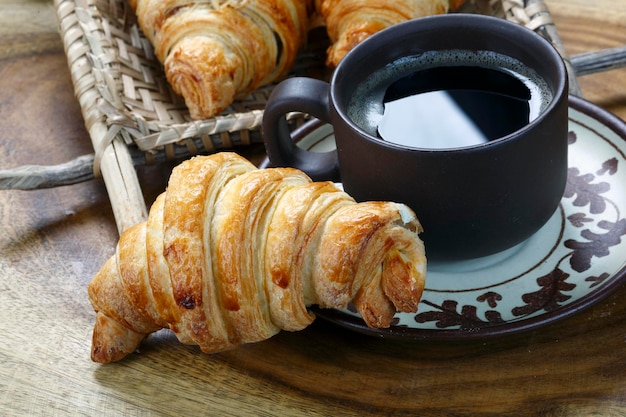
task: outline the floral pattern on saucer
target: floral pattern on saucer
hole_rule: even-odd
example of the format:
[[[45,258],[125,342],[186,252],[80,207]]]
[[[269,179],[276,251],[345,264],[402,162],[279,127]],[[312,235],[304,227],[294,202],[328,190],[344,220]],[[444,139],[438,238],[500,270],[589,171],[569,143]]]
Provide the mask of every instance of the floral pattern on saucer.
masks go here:
[[[520,245],[498,254],[474,260],[429,264],[426,287],[417,314],[398,313],[390,329],[373,330],[366,327],[351,307],[345,310],[315,310],[317,315],[354,330],[393,337],[432,338],[452,339],[506,334],[536,327],[566,317],[594,304],[616,289],[626,277],[626,219],[622,210],[626,205],[626,127],[620,119],[584,100],[570,97],[568,182],[560,207],[542,229]]]

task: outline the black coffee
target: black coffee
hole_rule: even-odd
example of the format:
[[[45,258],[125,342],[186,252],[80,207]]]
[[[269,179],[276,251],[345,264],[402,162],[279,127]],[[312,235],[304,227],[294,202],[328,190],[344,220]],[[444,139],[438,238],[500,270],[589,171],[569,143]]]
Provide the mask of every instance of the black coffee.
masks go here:
[[[359,87],[348,108],[349,116],[361,127],[373,135],[387,141],[411,147],[430,148],[451,148],[475,145],[499,138],[519,130],[537,117],[550,101],[552,94],[542,78],[518,61],[506,56],[490,52],[446,51],[398,60],[381,71]]]

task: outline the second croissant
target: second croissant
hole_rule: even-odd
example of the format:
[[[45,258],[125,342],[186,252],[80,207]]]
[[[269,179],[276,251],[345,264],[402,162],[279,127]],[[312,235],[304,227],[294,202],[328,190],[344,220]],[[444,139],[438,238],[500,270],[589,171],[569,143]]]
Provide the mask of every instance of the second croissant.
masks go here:
[[[460,7],[466,0],[315,0],[315,8],[322,17],[330,39],[332,43],[328,49],[326,62],[329,67],[336,67],[346,54],[358,44],[375,33],[393,25],[412,19],[438,14],[442,14]]]
[[[164,67],[166,76],[174,91],[183,96],[192,118],[196,119],[212,117],[226,109],[235,98],[244,97],[260,86],[273,82],[289,71],[306,36],[308,28],[308,0],[128,0],[136,14],[142,31],[154,47],[155,54]]]

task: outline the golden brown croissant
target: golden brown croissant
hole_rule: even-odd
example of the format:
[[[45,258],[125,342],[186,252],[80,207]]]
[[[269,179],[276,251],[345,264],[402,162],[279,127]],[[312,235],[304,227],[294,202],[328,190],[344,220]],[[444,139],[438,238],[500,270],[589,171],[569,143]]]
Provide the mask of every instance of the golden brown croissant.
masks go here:
[[[329,37],[332,43],[328,50],[327,59],[327,65],[335,67],[345,55],[349,51],[359,43],[376,32],[395,24],[415,18],[445,13],[449,10],[454,10],[462,4],[465,0],[315,0],[315,6],[326,26]]]
[[[136,13],[139,25],[154,47],[156,56],[164,66],[166,76],[174,91],[183,96],[192,118],[206,118],[214,116],[230,105],[235,98],[245,96],[260,86],[273,82],[285,74],[291,67],[308,30],[308,0],[128,0]]]
[[[122,233],[115,255],[108,260],[89,285],[89,298],[97,314],[93,335],[92,360],[104,363],[119,360],[135,350],[145,336],[161,328],[170,328],[182,343],[199,345],[203,352],[219,352],[241,344],[267,339],[281,330],[296,331],[308,326],[315,319],[306,306],[345,308],[351,301],[367,324],[373,327],[388,327],[396,311],[415,312],[424,287],[426,262],[423,244],[418,235],[421,227],[413,212],[402,204],[387,202],[358,203],[330,182],[313,182],[302,172],[292,168],[257,169],[248,161],[231,152],[191,158],[174,169],[166,191],[157,198],[150,211],[148,220]]]

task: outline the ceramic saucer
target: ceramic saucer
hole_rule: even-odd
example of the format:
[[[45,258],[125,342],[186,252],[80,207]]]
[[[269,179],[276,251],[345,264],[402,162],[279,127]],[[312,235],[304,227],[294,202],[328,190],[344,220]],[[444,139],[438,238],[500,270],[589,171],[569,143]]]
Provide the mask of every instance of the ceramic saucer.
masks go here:
[[[417,314],[397,313],[391,328],[378,330],[368,328],[353,309],[337,310],[313,310],[320,317],[353,330],[385,337],[425,339],[466,339],[515,333],[551,323],[572,315],[596,303],[614,291],[626,278],[626,216],[620,211],[626,207],[626,124],[614,115],[582,99],[570,96],[569,115],[569,169],[567,186],[560,206],[543,228],[526,241],[502,253],[474,260],[442,263],[430,262],[425,290]],[[315,121],[293,132],[299,146],[314,151],[326,151],[335,147],[331,127]]]

